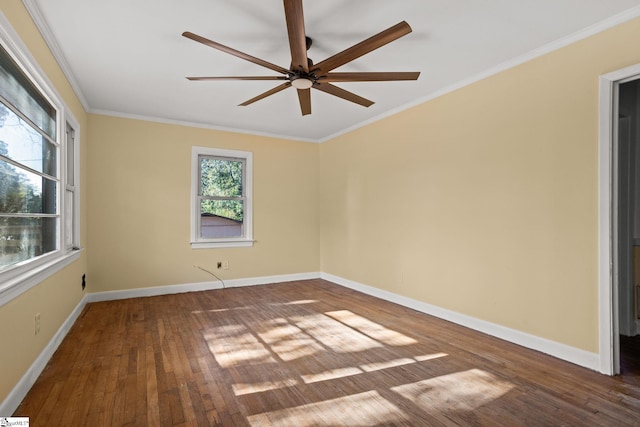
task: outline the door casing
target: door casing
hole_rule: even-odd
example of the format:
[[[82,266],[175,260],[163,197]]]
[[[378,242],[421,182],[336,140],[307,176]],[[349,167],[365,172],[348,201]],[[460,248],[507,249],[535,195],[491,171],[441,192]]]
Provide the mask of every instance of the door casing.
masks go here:
[[[599,131],[598,154],[598,277],[599,299],[599,371],[605,374],[614,375],[620,373],[619,356],[618,284],[617,269],[615,265],[617,261],[617,236],[618,228],[617,219],[619,198],[617,193],[618,183],[617,147],[618,129],[617,123],[618,109],[618,88],[620,83],[640,78],[640,63],[601,76],[599,83]]]

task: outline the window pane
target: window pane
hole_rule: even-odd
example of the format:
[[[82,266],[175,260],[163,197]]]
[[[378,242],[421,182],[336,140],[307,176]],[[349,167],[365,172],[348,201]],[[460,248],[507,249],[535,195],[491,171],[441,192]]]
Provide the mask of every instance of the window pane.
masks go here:
[[[244,204],[242,200],[201,200],[201,214],[209,214],[218,216],[241,222],[243,221],[243,206]]]
[[[53,251],[56,247],[56,218],[15,218],[0,217],[0,270],[19,262]]]
[[[52,176],[56,176],[57,169],[56,154],[56,147],[27,123],[5,106],[4,104],[0,103],[0,154],[7,157],[32,169]]]
[[[201,200],[201,216],[200,237],[207,238],[242,237],[244,232],[243,227],[243,202],[234,200]]]
[[[19,168],[0,159],[0,213],[39,213],[56,214],[56,182]]]
[[[242,180],[244,162],[241,160],[227,160],[211,157],[200,157],[200,195],[205,196],[230,197],[240,197],[243,193],[243,178]]]
[[[56,140],[56,111],[42,95],[38,89],[33,85],[29,79],[16,64],[4,49],[0,45],[0,95],[6,99],[18,110],[36,124],[39,128],[53,139]]]
[[[67,190],[65,193],[65,217],[64,237],[65,247],[68,248],[72,247],[74,244],[74,224],[73,220],[74,216],[74,192]]]
[[[66,135],[66,185],[71,186],[75,186],[75,165],[74,161],[75,157],[75,132],[67,122]]]

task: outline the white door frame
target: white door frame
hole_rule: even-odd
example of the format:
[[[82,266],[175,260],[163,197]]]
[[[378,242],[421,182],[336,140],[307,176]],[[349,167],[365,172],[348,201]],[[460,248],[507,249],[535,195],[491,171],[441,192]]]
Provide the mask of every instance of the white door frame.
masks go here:
[[[618,85],[621,81],[628,80],[640,75],[640,63],[617,71],[602,75],[599,82],[599,132],[598,155],[598,272],[599,298],[599,371],[605,374],[612,375],[619,373],[619,354],[617,280],[614,276],[614,250],[613,246],[614,238],[614,229],[617,225],[616,215],[617,195],[612,192],[615,178],[613,174],[618,167],[613,167],[617,157],[613,154],[617,151],[617,132],[616,119],[618,111]]]

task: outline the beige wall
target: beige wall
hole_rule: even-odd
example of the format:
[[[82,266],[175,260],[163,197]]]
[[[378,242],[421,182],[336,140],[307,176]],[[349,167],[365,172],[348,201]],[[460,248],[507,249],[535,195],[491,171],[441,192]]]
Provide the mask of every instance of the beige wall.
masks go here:
[[[0,357],[0,402],[2,402],[48,343],[82,298],[81,277],[87,270],[87,253],[83,252],[80,259],[61,271],[0,308],[0,341],[3,347]],[[86,156],[88,145],[86,136],[87,122],[86,114],[74,93],[20,1],[10,0],[1,0],[0,9],[10,22],[55,88],[80,123],[81,163],[81,178],[83,185],[81,189],[81,238],[82,246],[86,246],[87,227],[86,214]],[[37,312],[41,314],[41,330],[37,337],[34,333],[34,317]]]
[[[244,278],[319,271],[318,177],[318,145],[188,127],[94,115],[90,115],[89,130],[92,145],[89,155],[89,245],[91,249],[90,292],[95,292],[209,281],[214,279],[193,265],[213,271],[223,279]],[[190,220],[191,146],[203,146],[253,151],[254,237],[257,241],[252,248],[208,249],[190,249]],[[230,270],[216,270],[216,261],[229,260]]]
[[[640,20],[637,19],[323,144],[321,148],[321,267],[322,271],[592,352],[598,352],[597,269],[597,158],[598,78],[602,74],[640,62],[640,52],[628,43],[640,37]],[[427,71],[420,78],[430,78]]]

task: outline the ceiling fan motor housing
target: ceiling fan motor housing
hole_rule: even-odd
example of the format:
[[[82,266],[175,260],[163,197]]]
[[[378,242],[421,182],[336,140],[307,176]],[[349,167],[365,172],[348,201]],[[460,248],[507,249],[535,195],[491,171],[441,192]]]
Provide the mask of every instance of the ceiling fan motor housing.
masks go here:
[[[290,77],[290,81],[293,87],[297,89],[308,89],[312,87],[316,80],[313,76],[306,74],[297,74]]]

